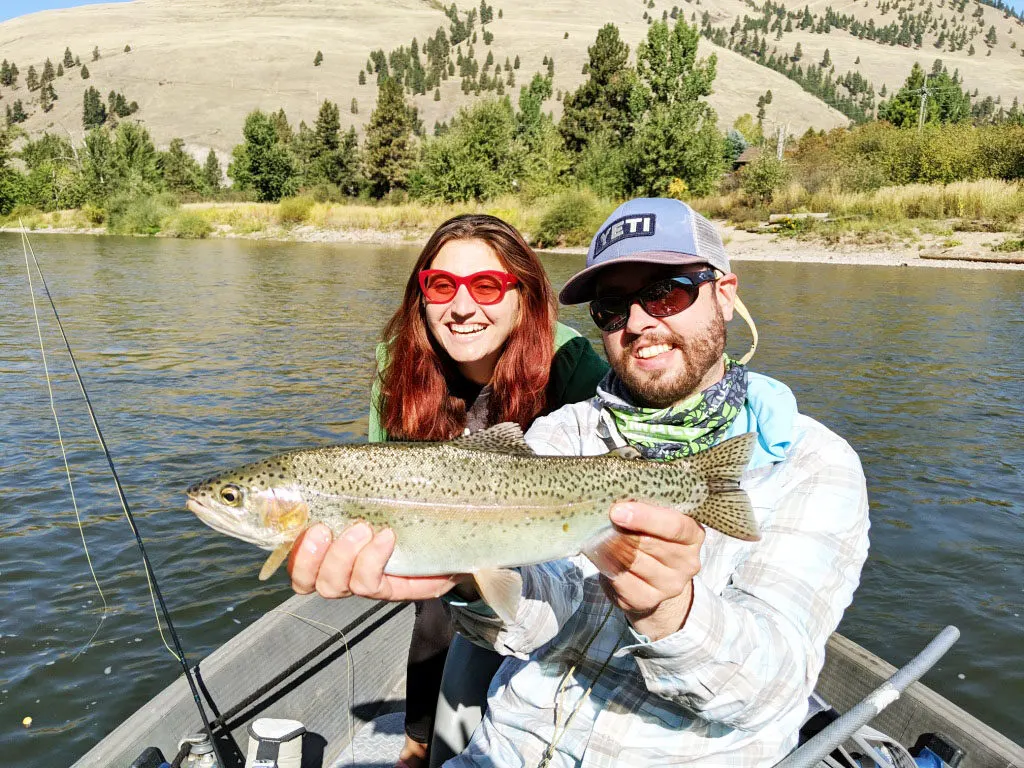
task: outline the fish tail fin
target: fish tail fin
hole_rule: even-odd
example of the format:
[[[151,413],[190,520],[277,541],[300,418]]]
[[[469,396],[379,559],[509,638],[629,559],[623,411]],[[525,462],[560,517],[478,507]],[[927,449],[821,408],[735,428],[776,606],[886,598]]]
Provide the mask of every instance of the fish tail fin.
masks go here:
[[[757,432],[748,432],[720,443],[688,459],[689,468],[703,476],[711,487],[715,481],[732,481],[733,488],[748,465],[757,441]]]
[[[518,572],[508,569],[494,569],[474,572],[474,582],[481,597],[495,612],[500,619],[506,624],[511,624],[514,619],[522,591],[522,579]]]
[[[761,539],[761,533],[747,493],[741,489],[711,492],[705,502],[690,514],[699,523],[708,525],[730,536],[746,541],[757,541]]]
[[[761,534],[747,493],[740,488],[739,481],[749,462],[757,441],[757,433],[751,432],[727,440],[689,459],[689,468],[705,478],[709,491],[708,499],[690,514],[696,520],[733,537],[748,541],[760,540]]]

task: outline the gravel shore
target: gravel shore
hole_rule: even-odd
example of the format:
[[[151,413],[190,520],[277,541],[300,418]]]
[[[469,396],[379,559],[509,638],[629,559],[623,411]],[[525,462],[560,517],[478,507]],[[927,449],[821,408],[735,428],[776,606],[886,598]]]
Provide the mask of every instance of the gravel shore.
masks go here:
[[[833,243],[819,239],[786,237],[770,233],[751,232],[716,222],[731,260],[740,261],[771,261],[911,267],[1024,270],[1024,261],[1024,252],[998,253],[991,246],[1012,237],[1009,233],[957,232],[952,236],[922,235],[912,242],[905,242],[881,232],[873,236],[876,242],[866,242],[864,237]],[[291,228],[273,226],[257,233],[237,234],[221,224],[210,237],[322,243],[352,243],[419,246],[425,243],[429,236],[428,232],[399,230],[395,231],[322,229],[307,225]],[[32,230],[32,234],[105,234],[103,229],[40,228]],[[559,253],[585,254],[587,249],[582,246],[547,249]],[[0,232],[19,232],[18,228],[0,226]]]

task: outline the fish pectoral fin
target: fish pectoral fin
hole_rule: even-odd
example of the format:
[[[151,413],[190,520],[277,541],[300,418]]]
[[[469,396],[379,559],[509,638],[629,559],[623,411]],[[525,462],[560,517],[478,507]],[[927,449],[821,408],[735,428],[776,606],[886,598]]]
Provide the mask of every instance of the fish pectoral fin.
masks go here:
[[[469,435],[459,437],[450,442],[454,445],[463,449],[497,453],[501,453],[532,457],[536,455],[529,447],[525,441],[522,429],[516,422],[503,422],[487,429],[477,431]]]
[[[262,567],[258,577],[260,581],[264,581],[270,578],[287,559],[294,544],[294,540],[279,545],[270,554]]]
[[[581,550],[584,555],[589,558],[603,575],[612,578],[629,569],[634,563],[639,546],[640,537],[636,534],[629,533],[610,527],[605,529],[585,542]]]
[[[478,591],[483,599],[495,612],[500,619],[506,624],[512,623],[522,591],[522,578],[518,572],[509,569],[480,570],[474,574],[474,580]]]

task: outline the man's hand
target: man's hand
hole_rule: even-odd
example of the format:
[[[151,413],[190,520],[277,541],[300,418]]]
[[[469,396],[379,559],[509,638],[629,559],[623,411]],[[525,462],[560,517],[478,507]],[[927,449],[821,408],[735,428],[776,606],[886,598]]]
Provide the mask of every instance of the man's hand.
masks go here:
[[[291,552],[288,565],[294,591],[299,594],[308,594],[314,591],[327,598],[337,598],[357,595],[374,599],[394,601],[422,600],[438,597],[466,578],[465,576],[403,577],[384,574],[384,568],[394,548],[395,538],[393,531],[386,529],[375,534],[367,523],[358,523],[345,530],[337,540],[333,540],[330,530],[322,524],[313,525],[299,536]]]
[[[624,538],[612,546],[619,550],[617,558],[599,557],[596,562],[602,573],[609,598],[623,610],[635,630],[654,641],[680,630],[688,616],[693,596],[692,579],[700,569],[700,550],[705,538],[704,529],[691,518],[675,510],[640,502],[619,502],[611,508],[610,517]]]

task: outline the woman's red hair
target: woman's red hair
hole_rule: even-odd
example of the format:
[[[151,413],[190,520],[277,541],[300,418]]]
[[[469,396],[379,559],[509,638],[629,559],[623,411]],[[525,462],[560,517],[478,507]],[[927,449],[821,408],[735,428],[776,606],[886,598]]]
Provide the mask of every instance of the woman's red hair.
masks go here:
[[[519,319],[508,339],[494,371],[488,418],[489,423],[516,422],[525,429],[547,406],[546,392],[554,349],[555,298],[545,272],[537,256],[514,227],[493,216],[472,214],[456,216],[439,226],[423,249],[407,282],[402,304],[386,325],[382,339],[388,346],[388,361],[384,370],[379,370],[381,399],[381,423],[391,440],[447,440],[463,433],[466,421],[466,401],[452,394],[450,383],[460,376],[454,363],[433,338],[426,325],[424,305],[418,283],[418,272],[429,267],[443,246],[455,240],[481,240],[491,247],[507,272],[517,277],[520,303]]]

